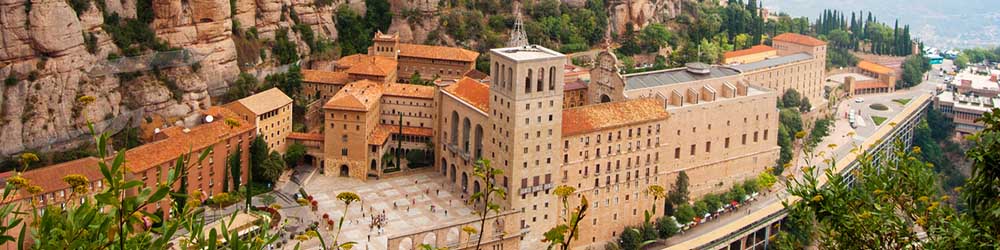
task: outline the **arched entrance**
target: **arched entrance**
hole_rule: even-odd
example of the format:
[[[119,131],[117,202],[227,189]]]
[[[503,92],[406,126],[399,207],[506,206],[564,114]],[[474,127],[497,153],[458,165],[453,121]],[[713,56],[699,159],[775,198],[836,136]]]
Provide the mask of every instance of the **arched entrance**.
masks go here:
[[[451,169],[450,173],[451,181],[454,183],[456,183],[457,176],[456,173],[456,167],[453,165],[451,165]]]
[[[611,101],[610,97],[608,95],[604,94],[602,94],[600,98],[601,102],[602,103],[606,103]]]
[[[466,173],[463,173],[462,176],[462,183],[461,181],[462,190],[463,192],[467,192],[468,188],[468,177]]]
[[[346,165],[341,165],[340,168],[340,175],[341,177],[345,177],[349,176],[349,167]]]
[[[370,170],[372,171],[376,171],[377,169],[377,164],[376,160],[372,159],[374,160],[371,160],[370,166]]]
[[[447,161],[445,158],[441,158],[441,171],[442,175],[447,176],[448,172],[447,171]]]
[[[479,193],[480,191],[480,183],[478,181],[474,181],[473,189],[473,193]]]

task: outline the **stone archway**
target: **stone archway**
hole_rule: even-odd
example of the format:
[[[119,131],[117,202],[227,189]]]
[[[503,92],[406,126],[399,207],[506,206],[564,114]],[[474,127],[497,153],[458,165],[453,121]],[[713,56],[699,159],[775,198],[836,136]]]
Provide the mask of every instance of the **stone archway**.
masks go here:
[[[421,244],[425,244],[433,247],[437,247],[437,236],[433,232],[429,232],[425,234],[424,234],[422,238]]]
[[[611,99],[608,95],[604,94],[602,94],[600,98],[601,103],[606,103],[611,101]]]
[[[370,170],[372,171],[376,171],[377,169],[377,163],[375,159],[372,159],[370,165]]]
[[[463,172],[462,175],[461,185],[463,193],[468,191],[468,176],[467,174]]]
[[[400,241],[400,242],[398,246],[398,250],[412,250],[413,248],[413,241],[411,238],[407,237]]]
[[[479,193],[480,191],[480,184],[477,179],[477,181],[474,181],[473,188],[473,193]]]
[[[441,171],[442,175],[446,176],[448,175],[447,168],[447,161],[445,158],[441,158]]]
[[[450,173],[451,181],[454,183],[456,183],[457,179],[456,168],[452,163],[450,170],[451,169]]]
[[[340,168],[340,172],[339,172],[341,177],[347,177],[349,176],[350,170],[348,166],[346,165],[341,165]]]
[[[456,245],[459,243],[460,239],[460,233],[458,228],[456,227],[451,227],[453,228],[449,229],[446,235],[445,240],[445,244],[448,245]]]

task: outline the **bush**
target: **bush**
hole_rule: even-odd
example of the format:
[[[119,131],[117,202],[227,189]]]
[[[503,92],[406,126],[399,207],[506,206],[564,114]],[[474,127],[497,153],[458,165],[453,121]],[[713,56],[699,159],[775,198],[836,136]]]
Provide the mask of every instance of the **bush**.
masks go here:
[[[632,227],[626,227],[621,234],[620,239],[620,245],[622,249],[627,250],[637,250],[642,243],[643,239],[643,236],[638,228]]]
[[[4,84],[7,86],[15,86],[18,82],[17,76],[16,78],[13,73],[14,72],[11,72],[4,81]]]
[[[664,216],[657,220],[656,226],[658,235],[658,237],[662,239],[666,239],[678,233],[680,229],[677,227],[675,219],[668,216]]]
[[[277,31],[275,37],[275,41],[272,48],[272,53],[280,64],[289,64],[297,61],[299,57],[296,44],[288,40],[288,28],[282,28]]]

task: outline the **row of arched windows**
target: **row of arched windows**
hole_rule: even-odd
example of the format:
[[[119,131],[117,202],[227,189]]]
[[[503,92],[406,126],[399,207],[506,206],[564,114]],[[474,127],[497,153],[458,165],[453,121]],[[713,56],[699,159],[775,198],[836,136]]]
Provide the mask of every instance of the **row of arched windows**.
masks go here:
[[[533,91],[540,92],[545,90],[545,80],[547,76],[548,80],[548,90],[555,90],[556,84],[556,66],[550,66],[546,75],[545,67],[540,67],[536,69],[528,69],[526,76],[524,79],[524,93],[528,94]],[[514,79],[513,68],[494,62],[493,68],[492,81],[497,84],[499,88],[511,90],[516,82]]]
[[[472,155],[474,160],[481,158],[483,149],[483,129],[481,125],[477,124],[475,126],[474,131],[470,131],[472,129],[472,125],[470,121],[467,117],[461,119],[461,130],[459,130],[459,116],[457,112],[453,111],[451,116],[450,143],[454,145],[459,145],[461,149],[467,153]],[[471,132],[472,138],[470,138],[470,132]],[[458,136],[461,132],[461,138]],[[470,139],[473,144],[470,145]]]

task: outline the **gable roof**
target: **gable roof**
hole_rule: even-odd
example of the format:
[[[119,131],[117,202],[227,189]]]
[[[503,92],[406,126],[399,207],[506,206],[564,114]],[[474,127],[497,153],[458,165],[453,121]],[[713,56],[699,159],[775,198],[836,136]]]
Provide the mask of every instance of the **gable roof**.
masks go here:
[[[478,81],[467,77],[464,77],[456,83],[448,86],[443,90],[453,95],[459,99],[469,104],[473,107],[485,113],[489,113],[489,86]]]
[[[665,119],[669,117],[669,115],[664,108],[662,100],[651,98],[642,98],[623,101],[588,105],[574,108],[564,109],[562,117],[562,134],[564,137],[630,125]]]
[[[776,51],[774,48],[766,45],[757,45],[747,49],[724,52],[724,58],[727,59],[743,56],[767,52]]]
[[[242,119],[232,111],[218,106],[213,106],[201,112],[205,115],[211,115],[216,118],[213,122],[201,124],[185,130],[179,125],[160,132],[168,136],[164,139],[148,143],[129,150],[125,153],[126,165],[131,172],[138,173],[174,160],[183,154],[191,152],[193,157],[197,157],[198,151],[219,142],[220,140],[250,131],[254,129],[254,125]],[[240,125],[231,128],[223,121],[227,119],[235,119]]]
[[[388,83],[385,87],[383,95],[389,96],[408,97],[412,98],[433,99],[435,90],[435,87],[431,86],[418,85],[412,84]]]
[[[458,61],[467,62],[475,62],[479,55],[479,53],[477,52],[455,47],[437,46],[416,44],[400,43],[398,46],[399,52],[399,56],[408,57],[433,59]]]
[[[880,74],[889,74],[893,72],[893,70],[892,69],[882,65],[872,62],[864,60],[862,60],[858,62],[857,67],[863,70],[873,72]]]
[[[810,36],[803,35],[795,33],[783,33],[773,38],[773,41],[779,41],[792,43],[809,46],[819,46],[826,45],[826,42],[815,38]]]
[[[348,84],[334,95],[332,98],[323,105],[323,109],[339,109],[361,111],[366,111],[370,109],[372,105],[378,102],[382,96],[383,90],[380,84],[369,80],[360,80]]]
[[[387,76],[396,71],[397,61],[387,58],[379,56],[375,56],[364,54],[355,54],[353,55],[346,56],[336,61],[336,67],[342,68],[346,68],[345,72],[349,74],[354,74],[376,76]]]
[[[303,76],[303,82],[319,83],[328,84],[346,84],[349,78],[348,74],[345,72],[325,71],[321,70],[314,70],[302,69],[301,72]]]
[[[69,184],[63,181],[63,177],[72,174],[78,174],[87,177],[88,182],[93,182],[105,179],[98,165],[99,159],[94,157],[86,157],[80,159],[52,165],[30,170],[22,173],[21,176],[29,180],[31,185],[37,185],[43,189],[42,194],[54,192],[70,188]],[[17,193],[13,200],[29,197],[28,193],[23,191]],[[67,195],[73,191],[67,191]],[[7,173],[13,173],[13,171]]]
[[[267,90],[233,102],[244,107],[248,110],[259,116],[260,115],[282,107],[291,103],[292,99],[290,98],[277,88],[272,88]]]

